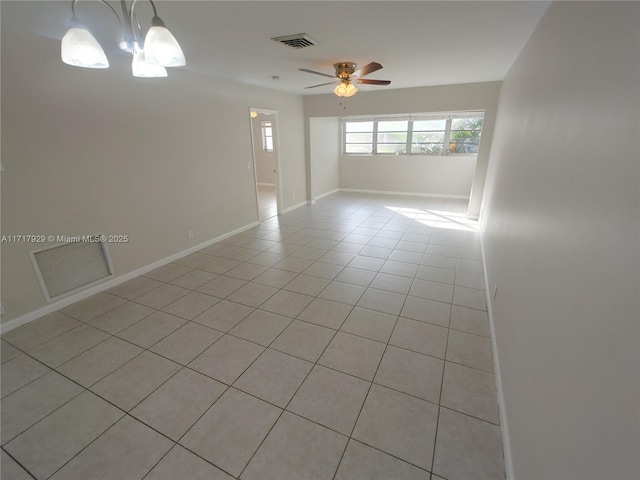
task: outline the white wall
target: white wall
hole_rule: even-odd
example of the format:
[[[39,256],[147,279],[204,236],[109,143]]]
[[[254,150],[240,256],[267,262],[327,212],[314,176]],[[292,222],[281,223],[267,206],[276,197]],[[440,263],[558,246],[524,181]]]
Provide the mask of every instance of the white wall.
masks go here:
[[[332,94],[304,96],[306,127],[305,133],[309,139],[308,123],[311,117],[336,117],[354,115],[373,115],[424,112],[443,112],[481,110],[485,111],[482,138],[477,158],[477,162],[473,177],[469,206],[469,215],[477,216],[480,210],[488,160],[494,128],[496,111],[501,82],[481,83],[400,89],[386,89],[382,87],[371,87],[372,91],[363,91],[365,87],[356,95],[347,99],[341,99]],[[306,160],[310,161],[309,151]],[[426,189],[417,191],[426,193]],[[469,195],[468,189],[465,195]]]
[[[340,188],[422,194],[426,195],[469,198],[476,167],[477,155],[450,156],[358,156],[340,155]]]
[[[171,70],[167,79],[134,79],[130,73],[130,60],[124,55],[110,55],[110,70],[90,70],[71,67],[60,62],[59,41],[2,30],[2,234],[84,234],[98,232],[129,235],[130,243],[109,246],[117,275],[123,274],[258,220],[248,110],[251,104],[279,111],[283,209],[307,197],[302,97],[248,86],[238,90],[234,84],[193,75],[185,68]],[[3,323],[46,305],[27,254],[35,245],[3,243],[2,248],[2,304],[6,311]],[[187,240],[187,229],[195,231],[195,239]]]
[[[310,118],[310,150],[311,190],[313,198],[335,191],[339,188],[339,154],[340,150],[339,135],[339,119],[336,117],[325,117],[321,118]]]
[[[253,129],[253,138],[255,155],[257,182],[260,184],[276,185],[276,173],[275,150],[276,146],[274,141],[274,150],[271,152],[264,151],[262,137],[262,122],[272,120],[273,116],[258,113],[257,117],[252,119]],[[275,125],[272,126],[275,139]]]
[[[640,144],[640,2],[559,2],[552,4],[503,82],[481,221],[489,285],[498,284],[497,296],[491,306],[514,474],[516,479],[640,479],[640,294]]]

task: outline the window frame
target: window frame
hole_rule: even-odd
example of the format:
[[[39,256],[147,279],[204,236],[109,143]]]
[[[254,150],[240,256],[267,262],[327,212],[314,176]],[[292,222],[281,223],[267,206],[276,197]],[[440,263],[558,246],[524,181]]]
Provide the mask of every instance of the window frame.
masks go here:
[[[261,122],[261,127],[262,141],[263,151],[269,153],[274,153],[273,140],[273,122],[270,120],[265,120]],[[271,139],[271,148],[268,147],[268,143],[267,139]],[[270,135],[267,134],[267,129],[270,129]]]
[[[341,154],[345,156],[468,156],[477,155],[477,152],[451,152],[452,132],[457,130],[452,130],[453,120],[474,118],[484,120],[484,111],[470,111],[464,112],[429,114],[407,114],[395,116],[374,117],[364,116],[344,117],[340,119],[341,125]],[[414,122],[425,120],[445,120],[444,139],[442,143],[430,142],[417,142],[421,143],[430,143],[442,145],[442,153],[412,152],[414,131],[422,134],[423,130],[414,130]],[[387,121],[407,121],[405,152],[399,153],[380,153],[378,146],[378,123]],[[372,122],[372,130],[365,132],[356,132],[372,134],[372,143],[352,142],[347,144],[347,123]],[[347,153],[347,146],[356,144],[371,145],[371,153]],[[482,136],[482,124],[476,150],[479,150]],[[383,142],[382,145],[389,144]]]

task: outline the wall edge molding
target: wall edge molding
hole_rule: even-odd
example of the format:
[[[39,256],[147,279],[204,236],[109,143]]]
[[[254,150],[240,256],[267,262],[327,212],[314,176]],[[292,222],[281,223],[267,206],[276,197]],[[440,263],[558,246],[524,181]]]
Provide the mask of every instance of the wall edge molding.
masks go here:
[[[369,193],[387,195],[415,196],[426,197],[439,198],[456,199],[469,200],[471,196],[457,195],[441,194],[429,193],[407,192],[386,191],[380,190],[354,189],[352,188],[340,188],[339,191],[361,193]]]

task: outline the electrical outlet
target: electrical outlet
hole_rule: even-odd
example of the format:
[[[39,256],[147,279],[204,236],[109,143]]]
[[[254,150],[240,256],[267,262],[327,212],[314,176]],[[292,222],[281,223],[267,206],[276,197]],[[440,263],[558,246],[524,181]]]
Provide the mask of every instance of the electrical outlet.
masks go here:
[[[194,231],[192,230],[188,230],[187,232],[187,236],[189,240],[195,239],[194,238]]]
[[[498,291],[497,284],[494,284],[493,293],[493,300],[495,300],[497,295],[497,289]]]

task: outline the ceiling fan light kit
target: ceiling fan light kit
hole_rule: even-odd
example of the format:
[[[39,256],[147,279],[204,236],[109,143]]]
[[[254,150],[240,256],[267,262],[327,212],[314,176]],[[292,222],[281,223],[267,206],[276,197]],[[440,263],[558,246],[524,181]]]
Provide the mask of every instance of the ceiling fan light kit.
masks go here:
[[[159,17],[153,0],[148,0],[153,9],[153,16],[150,27],[142,44],[138,40],[142,38],[142,28],[133,10],[139,0],[132,0],[130,8],[124,0],[120,1],[123,15],[122,19],[111,5],[104,0],[98,1],[108,7],[117,19],[123,34],[123,41],[120,45],[122,49],[132,54],[132,74],[136,77],[147,78],[167,77],[166,67],[184,66],[186,62],[183,52],[178,42]],[[85,28],[76,15],[75,7],[78,0],[73,0],[71,4],[72,16],[68,29],[61,41],[61,56],[64,63],[74,66],[85,68],[109,68],[109,63],[104,51],[93,35]]]
[[[353,83],[375,85],[388,85],[392,82],[388,80],[383,80],[363,79],[363,77],[383,68],[381,64],[374,62],[369,63],[360,69],[356,71],[357,65],[352,62],[341,62],[334,64],[335,74],[331,75],[307,69],[299,69],[302,71],[331,78],[335,78],[339,82],[332,92],[339,97],[350,97],[356,94],[359,90]],[[334,82],[325,83],[306,87],[308,89],[333,84]]]

